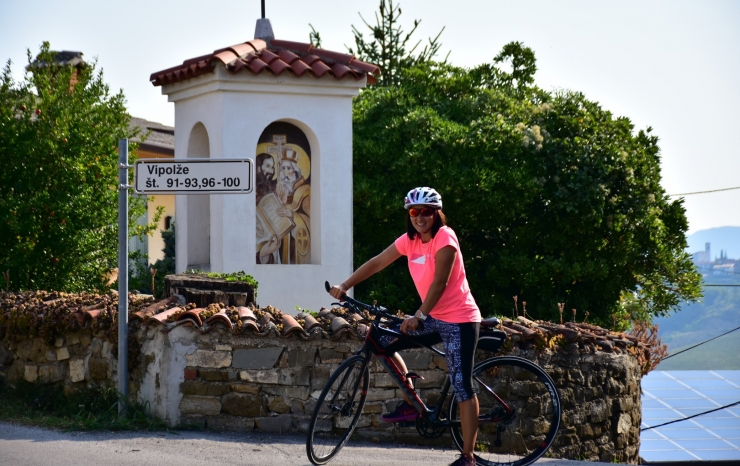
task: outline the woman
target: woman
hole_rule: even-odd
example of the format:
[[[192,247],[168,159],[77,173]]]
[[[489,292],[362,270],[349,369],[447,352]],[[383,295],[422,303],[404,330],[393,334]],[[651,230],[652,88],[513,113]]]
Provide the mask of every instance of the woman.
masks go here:
[[[408,211],[407,231],[381,253],[358,268],[346,281],[331,288],[330,294],[338,299],[351,288],[384,268],[403,255],[407,256],[410,273],[423,303],[413,317],[408,318],[399,326],[402,332],[417,335],[437,334],[444,344],[449,375],[459,403],[464,445],[461,457],[449,466],[475,466],[473,451],[477,434],[479,410],[478,400],[473,389],[472,375],[473,363],[481,318],[480,312],[469,290],[458,240],[453,230],[446,226],[446,218],[442,211],[442,198],[433,188],[421,187],[409,191],[403,204]],[[383,417],[386,422],[396,422],[415,419],[418,413],[406,400],[392,413]],[[404,373],[408,372],[405,363],[396,352],[393,357]]]

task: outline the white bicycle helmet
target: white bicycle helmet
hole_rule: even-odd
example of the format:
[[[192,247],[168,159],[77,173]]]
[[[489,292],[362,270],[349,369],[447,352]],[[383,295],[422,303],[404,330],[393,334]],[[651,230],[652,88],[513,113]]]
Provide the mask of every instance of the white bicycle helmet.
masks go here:
[[[442,209],[442,199],[440,194],[435,189],[427,187],[419,187],[413,189],[407,193],[404,202],[405,209],[409,209],[413,205],[422,205]]]

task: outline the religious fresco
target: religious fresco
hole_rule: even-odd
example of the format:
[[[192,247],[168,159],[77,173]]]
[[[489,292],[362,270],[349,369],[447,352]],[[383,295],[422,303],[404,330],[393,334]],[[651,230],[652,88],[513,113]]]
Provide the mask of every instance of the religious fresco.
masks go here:
[[[297,126],[284,122],[276,122],[269,125],[263,132],[259,139],[256,152],[256,246],[256,264],[311,264],[310,203],[310,187],[311,155],[308,140],[303,132]]]

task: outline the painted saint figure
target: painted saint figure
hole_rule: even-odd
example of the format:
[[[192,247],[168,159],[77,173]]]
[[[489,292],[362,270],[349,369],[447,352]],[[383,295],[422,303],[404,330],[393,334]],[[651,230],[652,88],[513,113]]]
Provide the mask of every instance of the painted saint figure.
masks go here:
[[[268,153],[259,153],[256,162],[256,200],[257,205],[265,195],[275,191],[276,184],[275,161],[272,155]]]
[[[310,205],[310,160],[307,139],[303,148],[298,144],[289,144],[286,135],[272,133],[272,144],[263,143],[258,146],[257,213],[257,247],[256,260],[258,264],[311,264]],[[275,181],[268,175],[276,164],[278,169]],[[301,131],[296,127],[292,126],[295,131]]]

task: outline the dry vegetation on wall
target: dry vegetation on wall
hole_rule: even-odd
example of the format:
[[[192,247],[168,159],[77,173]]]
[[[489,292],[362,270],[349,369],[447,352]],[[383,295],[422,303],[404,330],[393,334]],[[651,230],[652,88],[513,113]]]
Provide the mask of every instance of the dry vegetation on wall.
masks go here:
[[[18,339],[39,337],[51,344],[57,336],[66,334],[87,327],[97,331],[105,331],[112,342],[117,339],[118,294],[114,291],[104,295],[88,293],[73,294],[61,292],[31,291],[27,292],[0,292],[0,339],[14,338]],[[129,309],[132,313],[152,302],[151,296],[129,294]]]
[[[20,341],[27,339],[40,338],[52,347],[57,337],[72,333],[84,328],[88,328],[97,333],[102,333],[114,347],[114,353],[117,354],[118,336],[118,292],[112,291],[107,294],[50,292],[44,291],[30,291],[26,292],[0,292],[0,340],[7,341],[11,340]],[[134,332],[129,329],[129,370],[137,364],[141,348]],[[129,312],[134,313],[152,302],[153,298],[147,295],[129,294]]]
[[[632,335],[645,345],[650,351],[633,351],[632,354],[637,358],[642,370],[642,374],[645,375],[657,367],[660,362],[668,356],[668,348],[658,336],[658,332],[659,326],[641,321],[636,321],[632,331]]]
[[[657,337],[657,326],[651,326],[641,322],[637,322],[633,331],[629,333],[612,331],[583,322],[567,322],[560,324],[542,321],[534,321],[521,316],[513,320],[504,318],[502,322],[502,328],[507,334],[509,342],[504,345],[503,352],[512,347],[511,342],[523,341],[540,350],[548,348],[558,351],[583,351],[591,353],[598,351],[610,353],[629,353],[636,357],[640,365],[643,376],[654,369],[667,354],[667,349]]]

